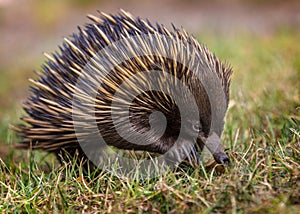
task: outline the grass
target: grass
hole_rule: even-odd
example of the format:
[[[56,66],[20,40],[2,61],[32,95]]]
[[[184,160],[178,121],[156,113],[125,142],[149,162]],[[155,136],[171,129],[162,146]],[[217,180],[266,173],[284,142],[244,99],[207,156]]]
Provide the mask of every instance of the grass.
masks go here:
[[[104,171],[96,175],[92,173],[87,176],[83,175],[79,165],[67,163],[58,164],[53,157],[39,152],[32,153],[15,151],[9,156],[1,160],[0,167],[0,211],[8,213],[29,212],[27,213],[53,212],[72,213],[76,212],[123,213],[277,213],[297,213],[300,208],[300,121],[299,91],[300,75],[300,45],[298,41],[300,32],[282,30],[272,35],[261,37],[250,35],[244,35],[237,37],[225,37],[213,35],[205,35],[199,36],[199,40],[204,41],[210,49],[215,51],[218,56],[232,64],[234,71],[231,90],[231,99],[223,137],[224,146],[232,161],[232,165],[222,173],[217,173],[216,168],[208,169],[204,168],[170,171],[158,178],[138,180],[120,179],[108,172]],[[15,113],[20,114],[20,107],[15,107],[9,110],[5,109],[9,116],[1,118],[0,137],[2,144],[10,144],[16,140],[13,134],[7,128],[9,123],[17,123]]]

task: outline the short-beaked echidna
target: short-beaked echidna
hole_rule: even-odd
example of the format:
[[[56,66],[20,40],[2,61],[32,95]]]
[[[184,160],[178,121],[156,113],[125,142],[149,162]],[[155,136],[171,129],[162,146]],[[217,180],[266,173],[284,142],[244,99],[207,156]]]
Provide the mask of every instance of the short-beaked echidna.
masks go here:
[[[185,30],[174,27],[170,32],[161,24],[152,25],[149,21],[134,17],[122,9],[119,15],[109,15],[102,12],[100,17],[89,15],[92,23],[86,24],[84,28],[78,27],[79,32],[66,39],[60,48],[60,52],[51,55],[45,54],[48,61],[44,64],[37,80],[31,80],[31,93],[24,106],[27,115],[21,119],[27,124],[19,125],[15,128],[22,139],[18,147],[40,149],[65,156],[65,151],[74,156],[77,151],[81,157],[87,157],[79,141],[88,144],[97,140],[96,135],[100,135],[107,145],[126,150],[139,150],[161,154],[165,153],[173,147],[177,141],[178,145],[191,141],[193,148],[188,151],[183,147],[184,152],[188,158],[197,156],[211,134],[213,120],[219,120],[213,124],[221,124],[221,127],[214,131],[217,137],[213,139],[215,147],[210,149],[217,163],[229,163],[229,159],[222,149],[219,137],[223,131],[224,119],[228,104],[231,68],[225,65],[205,47],[199,44],[194,37],[187,34]],[[214,93],[216,83],[202,84],[211,81],[210,74],[214,75],[221,86],[222,93]],[[220,116],[212,117],[222,103],[223,99],[225,104],[225,111],[221,110]],[[186,94],[185,89],[191,93],[197,108],[192,110],[193,102]],[[91,127],[96,124],[98,133]],[[155,71],[159,71],[154,75],[147,75]],[[206,72],[206,77],[200,78]]]

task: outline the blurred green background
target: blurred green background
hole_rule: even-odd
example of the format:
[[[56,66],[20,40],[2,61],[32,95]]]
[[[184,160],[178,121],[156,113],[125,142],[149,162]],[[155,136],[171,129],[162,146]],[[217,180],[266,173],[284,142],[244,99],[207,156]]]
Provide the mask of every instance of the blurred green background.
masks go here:
[[[21,114],[21,106],[28,93],[28,77],[34,77],[33,70],[39,70],[45,58],[42,53],[55,51],[62,42],[63,38],[77,31],[76,27],[88,21],[86,14],[97,14],[97,10],[103,11],[107,13],[116,13],[121,8],[143,18],[148,18],[153,22],[159,21],[169,27],[171,22],[178,26],[182,26],[189,32],[193,34],[203,43],[224,60],[232,64],[234,71],[233,84],[238,85],[231,90],[244,91],[255,94],[270,85],[276,87],[286,87],[286,82],[280,82],[292,73],[299,72],[300,60],[299,47],[300,5],[299,1],[261,0],[254,1],[238,0],[220,1],[214,0],[209,2],[192,0],[182,1],[145,1],[129,0],[120,2],[116,1],[97,0],[67,0],[63,1],[57,0],[0,0],[0,117],[1,125],[0,143],[7,142],[8,135],[7,128],[10,122],[14,123]],[[292,71],[282,70],[285,66],[286,61],[281,58],[286,56],[294,66]],[[254,52],[258,53],[259,58],[253,58]],[[299,88],[299,82],[289,83],[294,85]],[[280,56],[281,52],[285,56]]]
[[[108,13],[118,13],[119,7],[143,18],[148,18],[153,22],[159,21],[169,27],[171,22],[178,26],[182,26],[189,32],[195,35],[201,42],[205,44],[222,59],[230,63],[234,70],[232,91],[234,104],[234,94],[242,93],[251,95],[255,99],[261,99],[258,95],[266,89],[283,88],[282,92],[287,92],[288,96],[294,96],[295,101],[299,101],[299,95],[297,90],[290,94],[288,89],[283,89],[291,85],[299,88],[299,76],[300,58],[299,47],[300,5],[299,1],[264,0],[248,1],[236,0],[222,1],[214,0],[209,2],[192,0],[182,1],[165,1],[149,0],[145,1],[129,0],[120,2],[103,0],[99,1],[69,0],[64,1],[56,0],[0,0],[0,123],[0,143],[8,142],[11,132],[7,130],[8,124],[17,122],[22,113],[21,106],[28,93],[29,83],[27,79],[34,76],[33,70],[39,70],[45,59],[43,52],[54,52],[62,42],[64,37],[68,36],[77,31],[76,27],[89,21],[86,17],[87,13],[96,14],[98,10]]]
[[[2,121],[0,141],[5,142],[8,136],[7,126],[10,122],[14,122],[21,114],[21,106],[28,92],[28,78],[34,76],[33,70],[39,70],[44,60],[43,52],[54,52],[62,41],[64,36],[68,36],[77,31],[76,26],[89,22],[85,15],[89,13],[96,14],[98,10],[108,13],[117,13],[120,7],[142,18],[148,18],[154,22],[158,21],[170,27],[170,23],[183,27],[196,36],[202,43],[207,44],[209,48],[224,60],[232,64],[234,70],[233,83],[233,90],[254,94],[269,86],[278,87],[286,87],[284,80],[294,72],[299,72],[299,40],[300,12],[299,1],[240,1],[236,0],[224,1],[197,1],[193,0],[183,1],[142,1],[131,0],[119,2],[115,1],[97,1],[69,0],[65,1],[55,0],[0,0],[0,39],[1,43],[0,54],[0,120]],[[286,60],[281,57],[286,57],[294,66],[294,71],[286,69]],[[289,83],[299,87],[299,82]]]

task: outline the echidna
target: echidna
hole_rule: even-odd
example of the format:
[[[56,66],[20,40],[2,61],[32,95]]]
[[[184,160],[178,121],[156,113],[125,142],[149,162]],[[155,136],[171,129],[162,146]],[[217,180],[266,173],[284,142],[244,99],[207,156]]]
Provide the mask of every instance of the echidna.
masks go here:
[[[89,158],[86,147],[92,152],[96,152],[93,146],[97,144],[100,139],[108,145],[119,149],[151,152],[165,155],[170,149],[177,155],[182,151],[188,159],[196,157],[205,144],[209,144],[208,140],[211,136],[211,146],[207,146],[212,153],[216,162],[228,164],[230,160],[223,150],[219,138],[223,130],[224,118],[228,105],[231,68],[223,63],[204,46],[199,44],[194,37],[187,34],[185,30],[174,27],[172,31],[167,30],[162,24],[153,25],[149,21],[134,17],[130,14],[122,10],[119,15],[109,15],[102,12],[100,17],[89,15],[92,23],[86,24],[84,28],[78,27],[79,32],[66,39],[60,49],[60,53],[46,54],[47,60],[42,69],[37,80],[31,80],[31,93],[24,106],[27,115],[21,119],[28,125],[19,125],[16,129],[22,139],[19,147],[45,150],[65,157],[67,151],[71,156],[77,153],[82,157]]]

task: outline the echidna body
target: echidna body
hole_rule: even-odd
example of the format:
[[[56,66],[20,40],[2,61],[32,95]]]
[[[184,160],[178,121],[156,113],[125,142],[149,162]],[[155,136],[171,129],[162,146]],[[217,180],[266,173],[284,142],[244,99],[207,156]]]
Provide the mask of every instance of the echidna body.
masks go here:
[[[211,102],[203,84],[191,70],[198,60],[210,72],[215,74],[220,81],[225,96],[226,108],[228,104],[231,69],[225,65],[216,57],[183,30],[175,28],[171,32],[159,24],[153,25],[148,21],[133,17],[128,13],[121,10],[121,14],[115,16],[102,13],[101,17],[89,16],[92,22],[86,25],[84,29],[79,27],[79,33],[66,40],[60,48],[60,52],[51,55],[45,54],[48,60],[44,65],[40,77],[36,80],[32,80],[31,94],[25,103],[24,108],[28,116],[21,118],[28,125],[18,125],[17,130],[22,139],[20,147],[46,150],[58,154],[67,152],[73,155],[77,150],[81,156],[86,157],[80,145],[79,138],[86,142],[93,141],[95,136],[100,133],[106,144],[120,149],[133,150],[139,150],[163,154],[167,152],[176,142],[183,143],[196,138],[195,149],[191,151],[195,157],[195,150],[201,149],[210,133],[212,114]],[[182,91],[178,91],[180,101],[186,110],[182,112],[171,96],[163,91],[173,87],[177,90],[179,82],[186,86],[190,91],[197,106],[196,112],[190,109],[191,101]],[[157,86],[164,90],[143,90],[143,86],[152,87],[154,82],[149,80],[146,71],[159,70],[161,75],[156,75]],[[218,163],[230,161],[221,148],[214,152],[214,158]],[[132,143],[118,132],[120,129],[123,134],[132,139],[138,139],[141,143]],[[109,46],[120,41],[125,41],[114,47],[114,51],[105,50]],[[129,104],[127,98],[137,91],[144,91],[135,96]],[[166,126],[161,129],[152,129],[153,125],[160,128],[162,120]],[[168,81],[167,74],[174,76],[174,80]],[[128,112],[123,111],[122,105],[128,105]],[[120,89],[120,98],[113,99]],[[171,53],[173,58],[165,57],[166,53]],[[115,59],[119,58],[126,59],[120,63]],[[91,124],[95,122],[98,133]],[[222,134],[222,129],[217,131],[218,136]],[[158,115],[154,112],[161,112],[164,116]],[[129,53],[136,57],[128,57]],[[128,129],[127,121],[131,122]],[[185,49],[179,43],[184,44]],[[217,100],[222,98],[213,97]]]

